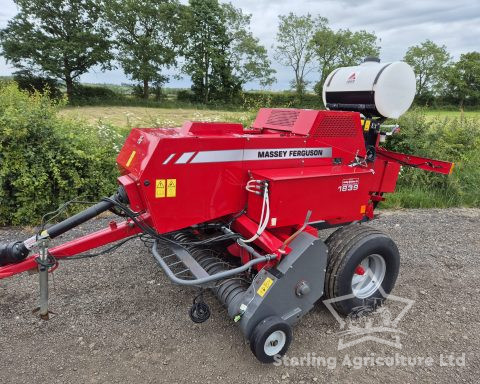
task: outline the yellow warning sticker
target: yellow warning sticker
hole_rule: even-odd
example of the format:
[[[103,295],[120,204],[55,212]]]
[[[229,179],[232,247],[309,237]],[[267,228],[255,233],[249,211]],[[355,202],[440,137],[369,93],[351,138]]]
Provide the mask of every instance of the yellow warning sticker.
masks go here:
[[[176,197],[176,179],[167,179],[167,191],[166,196],[169,197]]]
[[[262,297],[265,295],[273,283],[273,281],[271,278],[267,277],[257,291],[257,294]]]
[[[155,193],[155,197],[158,198],[164,198],[165,196],[166,187],[166,183],[165,179],[158,179],[156,180]]]
[[[364,127],[364,131],[368,131],[370,129],[371,121],[372,120],[366,120],[365,123]]]
[[[132,152],[126,164],[126,167],[129,167],[131,164],[136,154],[136,151],[132,151]]]

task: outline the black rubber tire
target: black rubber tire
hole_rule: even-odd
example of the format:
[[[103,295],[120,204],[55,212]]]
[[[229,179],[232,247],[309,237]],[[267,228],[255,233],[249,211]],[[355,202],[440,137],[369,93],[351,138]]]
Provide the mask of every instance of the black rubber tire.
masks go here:
[[[326,243],[329,251],[325,282],[325,296],[328,300],[351,294],[352,298],[330,303],[338,313],[346,316],[352,313],[353,309],[375,307],[382,304],[395,285],[399,270],[400,262],[400,257],[398,249],[394,241],[381,231],[362,224],[351,224],[337,230],[327,238]],[[364,258],[373,254],[378,254],[384,259],[386,266],[385,275],[381,287],[369,297],[361,299],[353,296],[351,281],[356,268]]]
[[[283,356],[287,351],[292,340],[292,328],[278,316],[270,316],[261,321],[254,329],[250,337],[250,347],[252,352],[261,363],[273,363],[275,360],[275,356]],[[266,339],[274,332],[279,330],[282,331],[286,334],[286,341],[284,346],[277,355],[270,356],[265,353],[264,347]]]

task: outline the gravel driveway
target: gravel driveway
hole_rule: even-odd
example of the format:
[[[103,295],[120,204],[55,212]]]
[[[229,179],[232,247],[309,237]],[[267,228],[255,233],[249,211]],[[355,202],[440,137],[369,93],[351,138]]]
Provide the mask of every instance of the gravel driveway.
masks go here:
[[[205,297],[212,310],[212,317],[204,324],[192,324],[187,313],[195,292],[170,284],[143,245],[137,239],[112,254],[89,260],[63,262],[54,275],[54,281],[51,285],[51,309],[55,313],[48,322],[39,321],[31,312],[37,303],[37,276],[25,274],[0,281],[0,383],[7,383],[180,383],[184,382],[203,383],[308,383],[312,382],[399,383],[429,382],[442,383],[466,382],[478,384],[480,376],[480,267],[479,260],[480,238],[480,209],[452,209],[448,210],[411,210],[382,212],[379,218],[371,224],[386,231],[397,243],[402,256],[402,267],[393,295],[416,301],[398,325],[401,330],[401,349],[372,341],[366,341],[338,351],[341,327],[324,305],[320,304],[294,327],[294,340],[289,350],[290,366],[267,366],[257,362],[240,332],[211,295]],[[408,361],[388,367],[370,363],[366,358],[393,357],[398,358],[431,357],[433,364],[408,365]],[[329,358],[330,365],[291,366],[295,359],[310,356]],[[0,241],[12,240],[29,234],[28,230],[0,229]],[[76,233],[86,233],[106,223],[108,219],[102,218],[82,226]]]

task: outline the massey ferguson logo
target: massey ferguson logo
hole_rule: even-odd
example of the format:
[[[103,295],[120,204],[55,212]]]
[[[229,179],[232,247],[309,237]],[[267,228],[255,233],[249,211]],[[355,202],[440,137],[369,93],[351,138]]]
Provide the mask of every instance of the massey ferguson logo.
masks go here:
[[[348,77],[346,82],[349,83],[354,83],[356,80],[356,76],[358,75],[354,72]]]
[[[332,147],[304,148],[285,148],[243,149],[219,150],[192,152],[184,152],[175,162],[175,164],[183,164],[231,162],[244,161],[267,160],[303,159],[332,158]],[[163,163],[163,165],[169,164],[171,160],[175,157],[175,154],[170,154]]]
[[[285,158],[308,157],[323,157],[323,149],[313,149],[309,150],[303,149],[299,149],[295,150],[272,150],[258,151],[258,155],[257,155],[259,159],[268,158]]]

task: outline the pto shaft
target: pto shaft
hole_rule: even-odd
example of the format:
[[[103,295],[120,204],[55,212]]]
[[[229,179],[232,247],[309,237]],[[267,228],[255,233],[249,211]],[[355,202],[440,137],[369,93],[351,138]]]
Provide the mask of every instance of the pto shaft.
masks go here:
[[[59,236],[68,231],[110,209],[113,208],[114,204],[113,202],[104,200],[69,218],[50,227],[47,231],[48,237],[52,239]],[[114,195],[111,199],[115,199]]]
[[[116,201],[127,204],[128,200],[121,186],[118,192],[109,199],[105,199],[81,212],[67,219],[52,226],[45,232],[40,235],[41,236],[36,235],[24,241],[18,241],[7,244],[0,244],[0,267],[9,264],[19,263],[27,257],[31,249],[36,245],[39,240],[46,238],[53,239],[93,218],[106,211],[114,207]]]
[[[14,242],[7,244],[0,244],[0,266],[8,264],[17,263],[21,261],[28,256],[29,251],[21,241],[16,241],[18,242]]]

